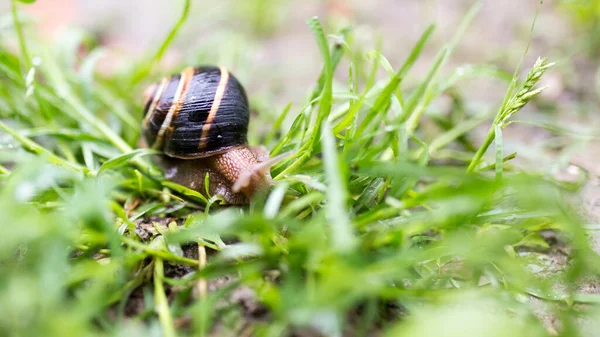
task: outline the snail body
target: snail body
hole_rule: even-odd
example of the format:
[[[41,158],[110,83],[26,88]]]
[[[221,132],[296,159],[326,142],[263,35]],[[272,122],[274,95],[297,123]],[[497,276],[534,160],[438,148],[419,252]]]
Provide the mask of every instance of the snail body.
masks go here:
[[[227,202],[234,204],[243,204],[248,202],[257,192],[269,188],[271,181],[269,170],[269,152],[263,147],[250,147],[247,143],[247,133],[249,121],[249,110],[248,101],[244,88],[228,70],[222,67],[203,66],[186,68],[179,74],[163,78],[161,82],[151,86],[146,92],[144,106],[145,117],[142,124],[142,132],[146,145],[163,152],[157,162],[165,171],[167,179],[201,192],[205,191],[205,176],[209,174],[209,193],[222,195]]]

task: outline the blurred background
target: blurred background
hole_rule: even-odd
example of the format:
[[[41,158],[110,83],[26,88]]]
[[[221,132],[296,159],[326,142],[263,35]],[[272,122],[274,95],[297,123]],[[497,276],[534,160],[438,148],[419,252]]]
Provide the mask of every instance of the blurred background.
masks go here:
[[[411,75],[419,78],[430,65],[430,61],[441,46],[450,40],[473,0],[306,0],[302,1],[280,0],[232,0],[220,1],[194,0],[190,16],[166,60],[191,63],[200,62],[221,63],[233,68],[251,92],[274,95],[278,104],[285,104],[289,101],[300,102],[318,74],[321,62],[313,37],[305,22],[307,18],[317,15],[325,22],[332,33],[347,25],[353,26],[366,51],[381,43],[383,53],[394,67],[400,64],[428,24],[436,23],[437,30],[425,56]],[[183,2],[168,0],[102,0],[43,0],[23,7],[48,40],[67,34],[76,34],[80,28],[93,33],[102,45],[106,46],[108,56],[102,61],[107,70],[119,66],[120,62],[131,62],[131,55],[138,56],[155,50],[181,13]],[[560,62],[561,77],[555,73],[545,79],[553,84],[546,97],[561,98],[561,103],[584,99],[590,103],[596,103],[598,53],[600,46],[599,30],[600,2],[593,0],[545,0],[541,8],[532,46],[525,66],[529,66],[539,56],[548,56],[550,60]],[[531,25],[540,0],[505,0],[501,1],[485,1],[482,9],[457,48],[447,69],[466,63],[498,65],[511,72],[516,67],[529,38]],[[487,100],[504,96],[504,91],[486,87],[489,81],[472,86],[479,89],[469,93],[471,99]],[[584,104],[571,109],[583,113],[591,111]],[[8,10],[8,1],[3,5]]]

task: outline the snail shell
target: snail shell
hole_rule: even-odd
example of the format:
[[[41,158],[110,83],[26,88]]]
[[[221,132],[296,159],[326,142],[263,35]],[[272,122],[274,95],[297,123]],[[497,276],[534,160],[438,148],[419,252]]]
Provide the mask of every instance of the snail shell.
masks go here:
[[[171,157],[189,159],[201,158],[226,152],[227,150],[247,144],[247,133],[249,121],[249,112],[248,101],[245,90],[234,76],[224,67],[203,66],[186,68],[179,74],[163,78],[161,82],[150,87],[147,92],[144,106],[143,135],[149,145]]]

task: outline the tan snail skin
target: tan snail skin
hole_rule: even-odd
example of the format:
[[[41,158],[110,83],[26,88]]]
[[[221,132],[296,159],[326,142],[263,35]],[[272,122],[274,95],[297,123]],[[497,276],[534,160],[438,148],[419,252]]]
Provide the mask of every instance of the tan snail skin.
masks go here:
[[[203,66],[186,68],[179,74],[166,77],[160,82],[148,88],[145,95],[144,110],[145,116],[142,127],[144,140],[152,148],[163,151],[157,163],[164,169],[167,179],[200,192],[204,192],[205,176],[209,174],[209,191],[211,195],[221,195],[230,204],[246,204],[257,192],[268,189],[271,183],[269,169],[274,161],[269,159],[269,153],[265,147],[250,147],[247,143],[247,133],[249,121],[249,109],[247,97],[244,89],[235,77],[222,67]]]

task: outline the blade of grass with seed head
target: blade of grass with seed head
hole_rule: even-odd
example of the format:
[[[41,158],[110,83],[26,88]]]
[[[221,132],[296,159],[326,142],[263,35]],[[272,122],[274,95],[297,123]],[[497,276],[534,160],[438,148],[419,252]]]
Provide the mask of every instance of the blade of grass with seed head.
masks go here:
[[[511,117],[520,110],[534,97],[538,95],[543,91],[545,87],[534,89],[534,87],[539,81],[546,71],[556,63],[548,63],[546,58],[538,58],[518,91],[513,95],[503,100],[506,102],[498,112],[482,144],[471,161],[467,170],[470,172],[474,170],[491,144],[495,137],[495,130],[497,125],[503,128],[507,126]],[[509,89],[508,94],[513,91]]]
[[[555,63],[547,64],[547,59],[538,58],[528,75],[524,83],[521,87],[520,94],[521,99],[517,99],[513,92],[518,84],[518,75],[525,58],[531,46],[533,39],[533,34],[543,1],[541,0],[538,5],[530,30],[530,38],[523,54],[513,74],[512,80],[508,88],[502,103],[492,125],[489,130],[482,144],[473,157],[467,169],[467,173],[474,171],[492,142],[495,136],[495,124],[500,123],[506,124],[509,117],[519,110],[534,96],[540,93],[540,91],[533,95],[529,95],[532,93],[531,88],[538,82],[545,71]],[[522,90],[528,87],[528,90]],[[504,118],[504,122],[500,121]],[[529,83],[526,82],[529,78]]]

